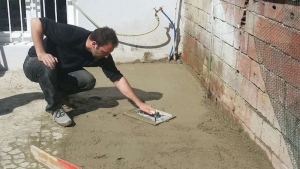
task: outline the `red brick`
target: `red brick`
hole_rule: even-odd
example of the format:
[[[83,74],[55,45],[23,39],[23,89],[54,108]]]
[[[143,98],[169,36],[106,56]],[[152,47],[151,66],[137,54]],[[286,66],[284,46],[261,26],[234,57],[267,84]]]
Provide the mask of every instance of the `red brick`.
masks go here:
[[[247,54],[248,54],[248,38],[249,34],[246,32],[242,32],[240,36],[240,48],[242,53]]]
[[[197,6],[197,1],[195,0],[190,0],[190,4],[195,7]]]
[[[237,28],[234,28],[234,33],[233,37],[234,35],[233,40],[233,47],[238,50],[240,49],[240,42],[241,30]]]
[[[203,22],[205,21],[204,18],[204,16],[205,12],[201,10],[198,10],[198,18],[196,18],[196,23],[200,26],[204,28]]]
[[[196,55],[192,54],[192,61],[193,59],[192,67],[197,74],[200,74],[200,63],[198,57]]]
[[[184,31],[188,34],[192,36],[194,31],[194,27],[195,23],[188,19],[185,19],[185,22]]]
[[[198,18],[197,22],[201,27],[205,28],[205,18],[206,20],[205,16],[206,18],[206,13],[204,11],[200,10],[198,11],[199,19]]]
[[[191,29],[190,28],[192,23],[188,18],[184,17],[183,19],[185,24],[184,23],[183,31],[190,35],[190,31]]]
[[[266,42],[270,42],[271,34],[270,35],[271,27],[271,21],[265,18],[255,15],[254,18],[254,35],[258,38]]]
[[[199,73],[198,73],[200,77],[201,77],[204,70],[203,67],[203,63],[198,57],[198,67]]]
[[[228,107],[230,111],[234,110],[234,99],[236,94],[235,91],[234,91],[228,87],[229,86],[224,85],[223,90],[223,95],[221,95],[221,99],[224,104]]]
[[[247,111],[245,115],[245,119],[244,122],[247,127],[253,132],[256,137],[261,138],[261,134],[262,128],[263,119],[257,115],[257,114],[252,108],[248,107],[247,106]]]
[[[203,9],[205,12],[210,14],[211,12],[211,1],[203,1],[204,8]]]
[[[195,31],[194,29],[195,33],[195,39],[199,41],[201,41],[202,35],[202,30],[203,28],[196,24],[195,25]]]
[[[251,56],[251,58],[259,63],[260,63],[264,62],[266,58],[263,57],[269,57],[271,54],[271,46],[266,43],[254,37],[250,37],[249,35],[248,52],[250,58]]]
[[[199,65],[199,60],[193,53],[189,53],[187,60],[187,62],[193,69],[197,74],[200,74]]]
[[[285,62],[288,56],[287,56],[283,53],[276,49],[265,45],[263,49],[263,47],[259,49],[257,49],[261,51],[261,55],[265,55],[263,57],[263,62],[265,67],[270,70],[282,77],[283,75],[283,70]]]
[[[216,37],[221,38],[222,34],[225,32],[227,31],[225,30],[224,29],[225,26],[223,25],[226,23],[218,19],[214,19],[214,26],[213,33]]]
[[[236,6],[245,7],[246,0],[237,0],[239,1],[235,0],[223,0],[223,1],[236,5]]]
[[[197,56],[202,63],[203,64],[207,66],[209,65],[210,55],[209,51],[200,43],[198,43],[198,45],[199,55]]]
[[[300,73],[299,68],[300,70],[300,65],[299,61],[296,60],[291,58],[282,58],[284,59],[283,74],[283,79],[290,83],[290,84],[299,88],[300,86]]]
[[[213,33],[212,27],[213,27],[211,23],[212,22],[208,22],[206,21],[211,20],[211,15],[207,13],[205,13],[204,16],[204,20],[203,21],[205,26],[204,26],[207,31],[211,33],[212,31]]]
[[[198,13],[199,9],[194,6],[190,9],[192,9],[191,13],[192,11],[192,17],[191,21],[195,22],[199,19],[197,19],[199,15]]]
[[[227,12],[228,8],[230,5],[223,3],[218,4],[214,5],[213,9],[213,13],[215,18],[219,18],[220,20],[225,21],[227,16],[226,10]]]
[[[224,89],[223,85],[224,85],[222,81],[216,74],[212,73],[211,74],[210,89],[213,94],[219,98],[220,98],[221,95],[223,95],[223,89],[224,91],[223,87]]]
[[[202,35],[203,39],[202,37],[201,41],[206,48],[211,49],[211,33],[210,33],[204,29],[202,31]]]
[[[280,22],[282,21],[282,18],[284,5],[276,3],[266,2],[265,3],[265,17],[269,17],[268,18],[276,20]]]
[[[252,82],[245,78],[240,79],[242,80],[240,95],[252,106],[255,107],[257,106],[258,93],[258,89]]]
[[[183,47],[182,59],[186,62],[187,62],[188,52],[189,52],[187,48],[185,47]]]
[[[206,67],[210,67],[211,59],[211,51],[204,47],[204,49],[203,47],[204,53],[203,54],[205,58],[204,63],[204,64]]]
[[[263,70],[263,73],[265,77],[265,83],[267,91],[270,97],[280,104],[284,105],[285,92],[286,90],[285,81],[281,78],[272,72],[271,72],[267,70]]]
[[[281,42],[282,43],[288,44],[290,41],[291,35],[292,35],[289,31],[289,30],[284,27],[280,24],[275,22],[270,22],[270,31],[268,32],[264,32],[266,33],[268,37],[270,37],[268,42],[277,45],[275,46],[279,46]]]
[[[202,84],[206,84],[204,86],[204,89],[208,90],[207,89],[208,85],[210,81],[210,70],[207,66],[203,65],[202,66],[202,71],[200,75],[202,76],[200,77],[204,80],[201,82],[205,82]]]
[[[202,1],[198,1],[198,5],[199,9],[203,10],[204,8],[204,2]]]
[[[228,84],[228,86],[229,86],[235,90],[239,90],[238,89],[241,85],[241,83],[237,81],[237,75],[236,70],[231,67],[223,61],[218,57],[215,55],[213,55],[212,60],[211,67],[211,71],[218,75],[224,82]]]
[[[187,56],[186,54],[187,58],[186,56],[187,60],[186,61],[189,66],[191,67],[192,65],[192,55],[191,57],[192,53],[189,51],[186,52]]]
[[[251,64],[250,80],[252,82],[257,86],[263,91],[265,92],[266,91],[265,84],[264,80],[263,79],[260,66],[256,61],[252,61]]]
[[[190,44],[187,44],[190,46],[190,50],[195,56],[198,52],[198,44],[196,40],[197,39],[191,38],[190,40]]]
[[[248,79],[250,78],[251,62],[252,62],[251,59],[250,59],[245,55],[241,53],[240,54],[237,59],[237,66],[236,66],[238,71],[246,78]]]
[[[273,152],[277,155],[279,154],[280,140],[281,135],[279,131],[270,126],[269,123],[265,122],[263,122],[262,130],[262,134],[261,139],[266,145],[270,147]]]
[[[256,107],[258,111],[272,123],[274,120],[275,115],[274,110],[269,97],[267,94],[262,92],[263,91],[258,90],[257,105],[257,107]]]
[[[276,155],[272,154],[272,158],[271,162],[272,160],[272,164],[274,168],[275,169],[288,169],[286,165],[279,159],[278,158]]]
[[[192,20],[192,16],[193,18],[192,13],[192,8],[194,8],[190,5],[189,4],[185,4],[185,17],[189,19],[190,20]]]
[[[294,21],[296,22],[291,22],[293,23],[293,27],[299,31],[300,31],[300,22],[298,21]],[[295,6],[293,7],[297,9],[293,11],[298,11],[298,13],[296,13],[298,18],[300,18],[300,12],[299,14],[300,8],[300,6]]]
[[[233,46],[234,39],[234,35],[235,27],[234,27],[231,25],[227,23],[224,23],[223,26],[223,30],[221,36],[220,36],[223,41],[227,43],[231,46]]]
[[[300,119],[300,106],[299,102],[300,98],[300,91],[296,89],[290,85],[287,85],[287,89],[286,102],[286,106],[287,110],[299,119]]]
[[[300,41],[299,43],[300,38],[300,34],[296,32],[289,28],[283,26],[276,23],[273,23],[272,26],[271,32],[270,32],[272,36],[271,41],[272,44],[285,53],[287,53],[293,57],[297,59],[300,59],[299,53],[300,51]]]
[[[252,11],[261,15],[265,15],[264,14],[265,5],[263,1],[256,1],[250,0],[249,2],[248,9]]]
[[[203,59],[204,55],[204,47],[202,43],[201,42],[197,42],[197,51],[196,55],[201,61],[205,60]]]
[[[283,110],[285,109],[285,103],[281,104],[282,103],[277,102],[273,99],[271,99],[271,102],[273,106],[273,108],[276,113],[276,118],[274,118],[273,127],[275,128],[282,133],[285,134],[287,133],[287,128],[289,131],[290,125],[291,124],[287,124],[286,126],[287,119],[286,121],[286,115],[287,111]]]
[[[292,41],[288,44],[289,49],[288,47],[288,52],[290,55],[291,56],[296,59],[299,60],[300,60],[300,54],[299,56],[300,50],[300,34],[298,33],[293,33],[292,37],[293,36],[294,37],[290,40]]]
[[[233,25],[235,25],[234,12],[235,12],[234,9],[234,5],[228,4],[227,6],[227,10],[225,16],[225,20],[228,24]]]
[[[250,34],[253,35],[254,31],[254,16],[255,16],[252,12],[248,11],[246,11],[246,24],[244,30]]]
[[[295,6],[289,5],[284,8],[282,16],[282,20],[283,24],[288,26],[293,27],[296,29],[300,30],[300,25],[299,20],[300,14],[299,10],[300,12],[300,6]]]
[[[238,58],[239,53],[235,48],[225,43],[223,43],[222,59],[229,65],[233,68],[235,68],[236,64],[237,56]]]
[[[281,135],[281,143],[279,151],[279,157],[283,162],[289,169],[292,169],[293,167],[291,160],[290,156],[289,158],[289,153],[287,148],[287,144],[289,143],[286,143],[284,138]]]
[[[245,11],[240,7],[235,6],[234,9],[234,18],[235,16],[234,22],[234,26],[237,26],[238,23],[240,25],[241,22]]]
[[[233,68],[224,62],[222,60],[223,66],[222,64],[223,68],[223,76],[221,78],[226,84],[234,90],[239,91],[242,86],[241,82],[242,82],[239,77],[239,75],[236,70],[236,69]]]
[[[222,45],[222,40],[214,36],[213,43],[213,54],[217,55],[219,57],[223,56],[222,55],[222,51],[223,47],[222,49],[223,43]]]
[[[211,67],[211,71],[213,72],[221,78],[223,77],[223,63],[217,56],[213,55],[212,54]]]
[[[191,41],[191,36],[189,34],[185,33],[184,37],[183,46],[184,46],[190,51],[191,50],[191,46],[189,45]]]
[[[244,122],[246,117],[245,117],[247,112],[247,108],[245,100],[241,97],[240,96],[236,96],[234,99],[234,113],[240,120]]]

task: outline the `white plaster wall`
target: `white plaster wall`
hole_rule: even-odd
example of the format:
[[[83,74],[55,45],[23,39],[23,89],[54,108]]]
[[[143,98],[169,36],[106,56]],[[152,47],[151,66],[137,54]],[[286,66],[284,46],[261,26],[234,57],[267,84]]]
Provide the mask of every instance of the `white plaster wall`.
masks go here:
[[[11,45],[1,46],[0,44],[0,71],[3,70],[12,70],[23,69],[23,63],[27,55],[28,51],[31,46],[32,45]]]
[[[153,8],[159,9],[162,6],[165,13],[175,22],[175,10],[177,2],[177,0],[125,0],[127,1],[121,0],[100,1],[92,0],[77,0],[77,3],[86,14],[92,18],[98,25],[112,27],[118,34],[138,34],[147,32],[155,28],[157,22],[155,16],[154,17],[155,12]],[[158,15],[160,19],[160,25],[155,31],[149,34],[141,36],[130,37],[118,36],[119,40],[131,45],[120,44],[112,54],[116,62],[126,62],[133,61],[137,59],[143,60],[144,54],[146,52],[151,52],[152,56],[152,59],[157,59],[166,57],[169,53],[173,44],[173,29],[169,29],[168,35],[166,34],[169,23],[168,19],[160,11]],[[90,30],[94,30],[96,27],[79,12],[78,15],[78,25]],[[178,0],[179,4],[180,0]]]
[[[175,9],[179,10],[179,4],[183,0],[163,0],[165,1],[157,0],[112,0],[108,1],[100,0],[77,0],[77,3],[83,11],[91,17],[98,25],[112,27],[117,33],[128,34],[138,34],[147,32],[155,28],[157,22],[154,15],[155,13],[153,8],[157,9],[162,6],[165,13],[169,16],[176,26],[178,26],[177,21],[175,21]],[[114,58],[115,62],[130,62],[139,59],[143,62],[145,52],[150,52],[151,58],[149,58],[154,60],[166,57],[168,56],[173,45],[173,30],[171,26],[169,28],[169,20],[159,11],[158,15],[160,19],[160,25],[155,31],[147,35],[131,37],[118,36],[120,41],[124,42],[125,45],[121,43],[112,54]],[[32,44],[17,43],[6,46],[1,46],[0,60],[0,70],[7,69],[13,70],[14,69],[22,69],[22,65],[28,50]],[[90,30],[97,28],[78,11],[76,12],[75,24]],[[169,31],[167,34],[167,29],[168,27]]]

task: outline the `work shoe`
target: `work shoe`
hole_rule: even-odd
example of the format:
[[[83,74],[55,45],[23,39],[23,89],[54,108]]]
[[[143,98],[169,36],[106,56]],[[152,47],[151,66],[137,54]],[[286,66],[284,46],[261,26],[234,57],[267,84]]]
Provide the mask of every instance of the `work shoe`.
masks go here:
[[[66,113],[63,108],[61,108],[57,109],[56,111],[54,111],[52,115],[53,117],[54,122],[61,126],[65,127],[71,124],[72,122],[72,121],[68,115]]]

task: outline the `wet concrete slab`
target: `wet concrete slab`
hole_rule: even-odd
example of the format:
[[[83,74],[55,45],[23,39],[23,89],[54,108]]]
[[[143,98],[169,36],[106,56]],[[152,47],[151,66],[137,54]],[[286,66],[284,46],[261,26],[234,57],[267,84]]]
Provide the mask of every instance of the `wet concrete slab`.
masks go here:
[[[215,104],[205,98],[205,94],[202,88],[182,64],[154,63],[122,64],[117,66],[130,83],[138,97],[155,108],[173,114],[176,118],[168,122],[163,123],[157,126],[150,125],[143,122],[123,115],[125,111],[132,109],[135,105],[119,92],[109,80],[104,76],[100,68],[86,68],[93,74],[97,80],[96,86],[93,90],[70,96],[78,109],[67,112],[75,122],[71,127],[63,128],[58,126],[52,122],[51,116],[44,111],[46,103],[38,84],[29,81],[24,75],[22,70],[2,72],[0,79],[0,168],[47,168],[34,160],[30,153],[30,145],[35,145],[50,154],[71,162],[84,168],[200,168],[204,169],[221,168],[239,169],[244,168],[261,168],[265,169],[273,168],[266,155],[248,136],[241,127],[226,114],[217,108]]]

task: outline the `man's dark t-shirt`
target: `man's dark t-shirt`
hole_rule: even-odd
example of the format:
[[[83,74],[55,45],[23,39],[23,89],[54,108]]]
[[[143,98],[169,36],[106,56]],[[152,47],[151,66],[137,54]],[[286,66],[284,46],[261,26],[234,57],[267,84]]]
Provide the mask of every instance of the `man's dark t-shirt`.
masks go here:
[[[91,32],[83,28],[72,25],[58,23],[49,19],[45,18],[40,18],[41,24],[42,22],[43,31],[46,37],[43,42],[46,53],[50,54],[57,58],[58,58],[57,69],[63,69],[67,71],[72,71],[80,69],[83,67],[101,67],[105,75],[113,82],[119,79],[123,76],[120,72],[116,67],[111,55],[107,58],[97,59],[93,56],[91,52],[87,51],[86,46],[86,41]],[[28,55],[31,57],[37,57],[36,52],[34,46],[29,49]]]

